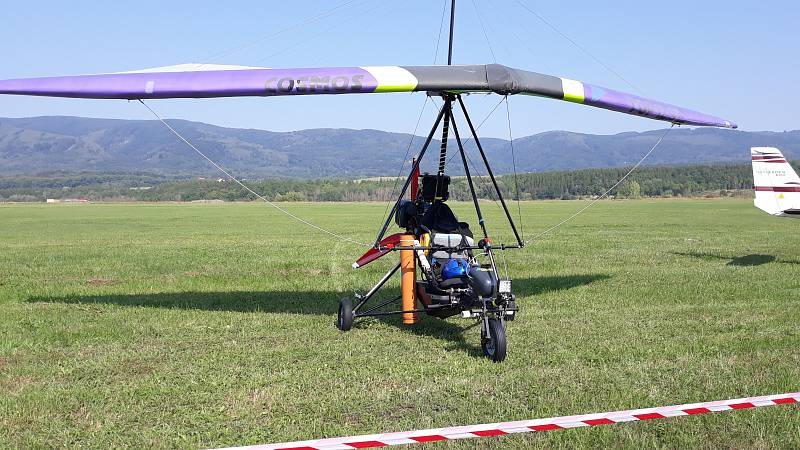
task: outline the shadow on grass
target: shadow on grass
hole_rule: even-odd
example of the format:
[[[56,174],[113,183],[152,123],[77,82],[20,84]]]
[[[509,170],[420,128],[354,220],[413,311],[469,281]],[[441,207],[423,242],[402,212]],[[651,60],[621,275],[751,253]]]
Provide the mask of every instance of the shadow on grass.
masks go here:
[[[402,324],[402,319],[398,316],[385,316],[376,319],[386,323],[395,326],[413,334],[425,337],[432,337],[449,342],[454,346],[450,349],[458,349],[466,352],[474,357],[483,357],[482,348],[470,345],[465,338],[464,333],[471,329],[477,329],[473,332],[479,333],[477,322],[464,322],[458,323],[451,321],[438,319],[421,314],[421,320],[413,326],[406,326]],[[591,275],[552,276],[521,279],[514,279],[512,283],[514,293],[518,299],[522,297],[528,297],[544,293],[569,289],[610,279],[610,275],[600,274]],[[521,310],[522,317],[524,317],[524,311],[527,305],[524,301],[519,301],[518,305]],[[358,329],[358,321],[353,328]],[[466,326],[461,324],[470,323]]]
[[[708,260],[721,260],[728,261],[726,265],[731,266],[740,266],[744,267],[753,266],[757,266],[774,262],[785,264],[800,264],[800,261],[790,260],[781,260],[772,255],[758,254],[750,254],[742,256],[729,256],[710,253],[693,252],[691,253],[673,252],[673,254],[680,256],[686,256]]]
[[[231,292],[190,292],[168,293],[82,295],[58,297],[33,297],[27,302],[36,303],[86,304],[105,304],[129,307],[139,307],[215,311],[281,313],[329,316],[331,320],[323,320],[320,324],[333,327],[338,308],[338,302],[343,294],[339,292],[325,291],[284,291],[280,292],[266,291],[262,292],[235,291]],[[482,356],[482,350],[469,344],[464,336],[465,332],[475,327],[475,323],[465,326],[420,314],[421,319],[419,323],[413,326],[404,326],[399,316],[382,317],[377,320],[417,335],[435,338],[452,343],[455,348],[463,350],[476,357]],[[514,292],[519,297],[527,297],[546,292],[564,290],[608,279],[608,275],[595,274],[589,275],[555,276],[513,280]],[[365,323],[357,321],[354,327],[355,331]],[[523,301],[522,308],[526,306]]]

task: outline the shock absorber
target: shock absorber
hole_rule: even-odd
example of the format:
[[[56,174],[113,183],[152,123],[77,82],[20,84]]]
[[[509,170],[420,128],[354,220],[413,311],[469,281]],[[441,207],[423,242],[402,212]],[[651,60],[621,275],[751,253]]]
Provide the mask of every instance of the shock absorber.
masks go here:
[[[442,136],[440,150],[440,155],[437,175],[441,178],[444,174],[445,170],[447,151],[447,146],[449,137],[450,117],[450,100],[445,100],[445,112],[443,120]],[[438,197],[438,188],[436,194]]]

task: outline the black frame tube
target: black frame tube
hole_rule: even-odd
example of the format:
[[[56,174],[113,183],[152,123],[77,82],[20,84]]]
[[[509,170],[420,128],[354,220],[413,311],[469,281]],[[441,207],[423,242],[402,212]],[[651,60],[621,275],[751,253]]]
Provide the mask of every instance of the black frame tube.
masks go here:
[[[402,296],[398,296],[387,300],[371,308],[364,312],[359,314],[354,312],[354,317],[360,317],[367,316],[376,312],[380,312],[379,309],[398,301],[402,299]]]
[[[460,137],[456,124],[454,119],[452,125],[459,151],[463,164],[471,195],[481,229],[485,238],[488,239],[489,237],[487,230],[486,230],[484,218],[481,211],[471,175],[463,144]]]
[[[454,309],[451,307],[441,307],[443,308],[425,309],[404,310],[366,313],[353,317],[375,317],[397,315],[407,313],[430,313],[434,311],[446,309]],[[488,314],[499,314],[505,311],[510,311],[519,312],[518,306],[513,308],[508,308],[504,309],[496,308],[486,308],[484,314],[484,318],[488,318]],[[473,325],[464,329],[468,329],[475,325]],[[461,311],[466,311],[462,309],[458,309]]]
[[[435,247],[427,246],[395,246],[391,248],[382,248],[382,250],[397,251],[405,250],[422,251],[433,250],[433,249],[453,252],[465,250],[471,250],[482,249],[485,247],[475,245],[471,246],[446,247],[440,246]],[[516,249],[521,248],[519,245],[514,244],[512,245],[500,244],[498,245],[493,245],[490,247],[494,250]]]
[[[521,238],[516,227],[513,219],[508,208],[489,163],[479,139],[475,128],[463,101],[462,97],[458,94],[457,98],[472,135],[494,187],[513,232],[520,248],[524,247],[525,243]]]
[[[388,280],[400,269],[401,265],[399,262],[395,267],[385,274],[383,278],[366,294],[361,298],[359,303],[352,309],[355,314]]]
[[[428,311],[424,309],[416,309],[412,310],[393,311],[387,312],[374,312],[372,313],[359,315],[358,317],[379,317],[384,316],[397,315],[407,313],[427,313]]]
[[[431,130],[421,151],[412,167],[411,171],[392,209],[376,239],[373,247],[377,249],[380,245],[380,242],[385,234],[393,218],[397,211],[398,207],[404,196],[406,191],[408,188],[416,171],[420,164],[424,155],[427,150],[442,119],[444,114],[445,108],[442,108],[438,115],[436,120]]]

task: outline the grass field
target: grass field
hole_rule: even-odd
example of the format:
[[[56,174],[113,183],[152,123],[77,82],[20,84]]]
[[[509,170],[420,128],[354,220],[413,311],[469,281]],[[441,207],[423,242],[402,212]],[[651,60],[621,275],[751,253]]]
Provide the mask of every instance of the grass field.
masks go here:
[[[522,313],[508,328],[509,359],[498,365],[481,357],[478,329],[458,317],[445,322],[426,317],[409,329],[393,319],[360,321],[351,332],[341,333],[333,326],[339,297],[367,287],[391,265],[390,257],[354,272],[349,266],[362,250],[315,233],[262,204],[0,205],[0,446],[14,448],[217,447],[543,417],[800,391],[800,221],[774,219],[756,210],[748,200],[645,200],[602,202],[550,236],[507,255]],[[427,445],[422,448],[630,447],[635,448],[800,448],[800,407],[786,406],[604,427]],[[286,208],[315,222],[364,242],[374,237],[384,204],[289,204]],[[580,208],[581,202],[537,202],[522,204],[523,228],[529,237]],[[486,203],[490,226],[504,225],[497,206]],[[474,222],[466,203],[456,207],[463,220]]]

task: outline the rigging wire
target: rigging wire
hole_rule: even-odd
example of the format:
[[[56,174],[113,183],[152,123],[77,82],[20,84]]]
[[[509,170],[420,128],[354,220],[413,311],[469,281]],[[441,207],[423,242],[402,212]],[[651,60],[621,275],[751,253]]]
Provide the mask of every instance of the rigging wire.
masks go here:
[[[245,190],[287,216],[316,230],[329,235],[340,240],[364,247],[371,247],[370,244],[360,242],[353,239],[328,230],[297,216],[257,193],[234,176],[229,172],[206,155],[170,125],[155,111],[147,104],[142,99],[137,100],[150,111],[153,115],[159,121],[176,136],[199,155],[206,160],[231,180],[235,182]]]
[[[384,222],[388,213],[389,207],[393,202],[396,190],[408,157],[422,118],[429,100],[427,96],[417,120],[414,130],[411,134],[411,138],[408,145],[404,156],[402,160],[402,164],[395,179],[395,181],[389,196],[386,207],[381,219],[380,224]]]
[[[673,123],[646,154],[619,180],[600,196],[578,211],[557,224],[534,236],[532,240],[536,240],[553,231],[581,214],[606,196],[629,177],[657,148],[675,124]],[[555,32],[568,41],[573,45],[637,92],[643,94],[641,90],[627,79],[559,29],[543,16],[526,5],[520,0],[515,0],[518,4]],[[522,222],[519,188],[510,115],[510,107],[507,94],[495,108],[505,100],[507,115],[510,147],[512,154],[512,163],[517,201],[519,220]],[[494,58],[493,51],[476,3],[472,0],[479,21],[488,45]],[[522,42],[528,50],[535,54],[531,48],[524,39],[517,39]],[[522,237],[524,242],[524,230],[521,228]],[[513,35],[519,36],[512,30]]]
[[[414,130],[411,134],[411,138],[408,145],[399,170],[386,205],[385,210],[382,216],[381,223],[385,221],[393,198],[394,198],[398,183],[405,167],[410,150],[416,136],[417,131],[429,100],[436,106],[436,105],[431,96],[426,96],[426,98],[417,120]],[[435,54],[433,64],[435,65],[438,58],[440,44],[444,21],[447,9],[448,0],[443,0],[442,12],[435,50]]]
[[[674,122],[670,128],[666,129],[657,141],[643,157],[621,178],[612,186],[602,194],[573,214],[560,222],[535,235],[532,240],[537,240],[555,230],[561,226],[572,220],[601,200],[606,197],[618,186],[630,176],[656,149],[675,126]]]
[[[506,280],[510,280],[508,265],[506,258],[505,252],[499,252],[501,256],[505,270],[505,278]]]
[[[462,141],[462,145],[464,145],[465,149],[465,156],[471,168],[473,174],[476,175],[472,177],[475,179],[475,185],[479,187],[485,191],[490,200],[492,200],[497,207],[501,210],[503,210],[498,200],[495,196],[492,188],[485,188],[491,184],[489,175],[482,175],[478,169],[476,164],[472,160],[469,155],[464,144],[465,141]]]
[[[478,125],[475,129],[476,133],[493,114],[499,106],[503,103],[504,99],[501,99],[490,111]],[[465,138],[462,142],[465,148],[468,141],[475,138],[471,134]],[[457,154],[452,154],[444,166],[447,167]]]
[[[343,241],[364,247],[371,247],[371,244],[364,243],[328,230],[299,217],[283,208],[254,191],[225,169],[207,156],[170,125],[147,104],[142,99],[137,100],[146,108],[170,131],[188,146],[230,179],[235,182],[248,192],[289,217],[314,229]],[[252,46],[262,41],[279,35],[291,30],[336,14],[337,10],[356,2],[358,0],[349,0],[324,12],[305,19],[269,35],[264,36],[253,41],[213,55],[208,61],[198,65],[200,67],[226,56]],[[656,149],[676,124],[672,124],[645,155],[621,178],[601,195],[575,213],[553,226],[535,235],[532,239],[537,240],[577,217],[606,196],[629,177]],[[519,0],[514,1],[558,34],[639,93],[643,92],[624,77],[586,49],[561,31],[545,18]],[[490,118],[501,103],[505,102],[511,151],[519,218],[522,222],[519,189],[510,116],[510,107],[507,94],[494,107],[478,125],[476,131]],[[404,157],[403,162],[391,192],[394,193],[422,117],[429,97],[426,98]],[[337,23],[311,38],[296,42],[280,51],[259,60],[257,62],[265,60],[319,36],[349,21],[345,20]],[[472,0],[473,6],[494,62],[496,62],[496,57],[487,32],[476,3]],[[434,65],[437,61],[447,4],[447,0],[444,0],[442,15],[435,51]],[[466,142],[474,138],[470,135],[461,143],[466,146]],[[475,171],[475,164],[467,157],[470,164]],[[379,7],[375,7],[366,12],[371,12]],[[453,160],[454,154],[447,163]]]
[[[540,52],[538,52],[527,42],[530,40],[520,36],[511,26],[512,25],[519,26],[516,23],[509,21],[504,25],[504,31],[510,32],[516,40],[514,41],[520,43],[535,57],[537,66],[540,67],[543,73],[556,73],[557,71],[552,69],[552,65],[548,64],[547,60],[541,57]],[[503,40],[498,40],[505,50],[507,54],[512,55],[514,54],[505,44]],[[491,26],[487,15],[487,23],[491,30]]]
[[[510,108],[508,100],[508,95],[504,96],[505,100],[507,116],[508,129],[510,146],[512,158],[512,163],[516,195],[518,210],[518,217],[521,225],[522,223],[522,219],[520,198],[518,180],[515,158],[514,143],[512,131],[510,112]],[[521,238],[524,243],[524,229],[521,228]]]
[[[263,62],[294,48],[303,45],[320,37],[328,33],[333,30],[351,22],[357,18],[357,15],[352,15],[343,20],[338,21],[320,32],[304,39],[295,41],[291,44],[278,51],[264,57],[260,58],[255,61],[257,63]],[[364,11],[360,11],[360,15],[366,15],[384,6],[379,3],[377,5]],[[361,5],[370,3],[373,0],[364,0]]]
[[[559,29],[539,13],[529,7],[520,0],[513,0],[518,4],[533,15],[540,21],[569,42],[600,65],[617,77],[640,94],[645,95],[642,91],[619,73],[605,63],[584,47],[579,44]]]
[[[494,41],[494,48],[499,48],[503,50],[507,56],[513,56],[516,52],[511,51],[503,39],[499,38],[500,34],[495,29],[492,25],[493,19],[488,11],[492,11],[491,5],[488,10],[480,9],[479,19],[482,20],[485,26],[487,34],[496,37]],[[501,22],[501,25],[505,31],[509,31],[514,33],[512,29],[507,29],[511,24],[507,17],[504,17]],[[522,41],[526,46],[528,42],[521,40],[518,36],[515,42]],[[473,0],[476,5],[480,5],[481,0]],[[478,8],[482,8],[482,6],[478,6]]]
[[[448,0],[443,0],[443,4],[442,13],[439,30],[438,34],[437,41],[435,48],[435,54],[433,64],[436,65],[438,57],[439,50],[444,21],[447,8],[447,4]]]
[[[482,179],[488,177],[488,175],[480,175],[481,172],[478,169],[476,164],[472,162],[468,152],[466,151],[467,143],[470,139],[474,140],[474,136],[471,135],[462,140],[462,146],[466,149],[464,153],[473,173],[478,175],[472,178],[476,179],[475,184],[479,185]],[[476,133],[493,114],[498,107],[503,103],[504,99],[502,98],[483,119],[475,129]],[[498,208],[502,210],[502,208],[498,200],[494,196],[491,189],[487,189],[486,192],[488,193],[489,199],[493,201]],[[455,153],[450,156],[445,165],[446,168],[454,158],[461,153]],[[441,109],[445,105],[439,106],[437,105],[435,100],[432,100],[432,104]],[[483,181],[483,186],[489,185],[490,181],[488,180]],[[456,120],[454,116],[451,120]]]
[[[502,211],[503,209],[494,193],[493,186],[487,188],[491,183],[488,173],[486,175],[482,175],[482,173],[471,159],[467,150],[467,143],[470,139],[474,140],[474,136],[471,134],[462,140],[462,144],[465,150],[465,155],[474,175],[475,185],[479,187],[482,192],[485,192],[490,200],[492,200],[496,207]],[[475,129],[476,133],[493,114],[496,110],[506,99],[502,98],[500,100],[483,119]],[[459,153],[455,153],[447,160],[446,168],[450,163]]]
[[[477,17],[487,43],[487,45],[492,56],[493,61],[496,65],[497,59],[485,27],[482,18],[475,0],[471,0]]]
[[[336,14],[338,10],[356,2],[358,0],[349,0],[339,4],[334,7],[316,15],[307,17],[300,21],[272,33],[267,34],[239,45],[223,50],[212,55],[203,63],[198,66],[199,67],[212,63],[224,57],[253,46],[264,41],[305,25],[309,24]]]
[[[465,150],[464,154],[473,173],[476,186],[484,188],[491,183],[488,174],[483,176],[471,159],[467,150],[467,141],[475,137],[471,134],[466,138],[462,140],[462,145]],[[493,114],[498,107],[503,103],[504,99],[502,98],[483,119],[475,129],[476,133],[481,127]],[[502,207],[497,198],[496,199],[491,188],[485,190],[490,200],[492,200],[498,209],[502,210]],[[448,160],[445,166],[447,167],[454,157],[461,154],[459,153],[454,153]],[[454,122],[456,120],[454,116],[453,118]],[[436,104],[434,100],[434,105]]]

